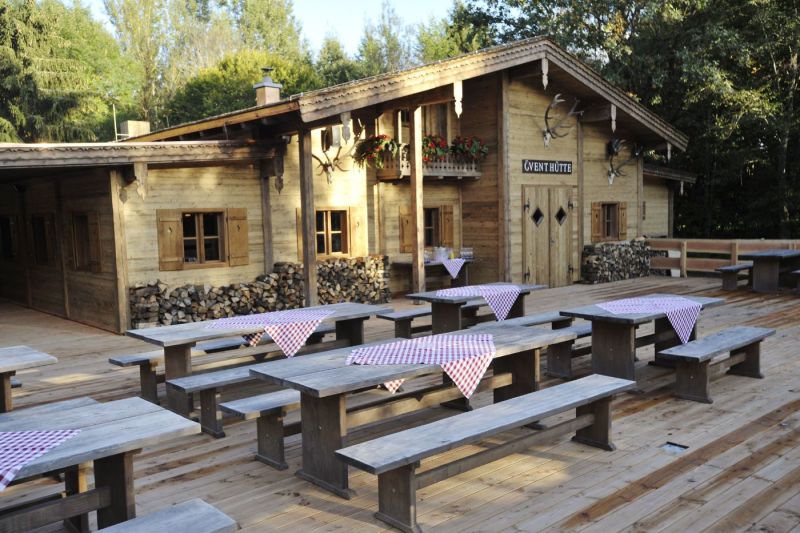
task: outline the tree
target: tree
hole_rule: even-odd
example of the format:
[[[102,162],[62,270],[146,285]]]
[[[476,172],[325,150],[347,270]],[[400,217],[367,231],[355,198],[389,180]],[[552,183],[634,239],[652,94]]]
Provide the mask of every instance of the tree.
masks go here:
[[[417,28],[417,36],[416,53],[418,62],[424,64],[475,51],[488,46],[492,44],[487,31],[470,23],[466,7],[461,1],[457,0],[446,17],[442,19],[420,24]]]
[[[372,76],[383,73],[396,71],[413,66],[411,51],[409,45],[411,41],[410,32],[397,14],[389,0],[383,0],[380,17],[377,23],[370,21],[365,24],[358,52],[358,60],[362,77]]]
[[[261,51],[242,50],[221,60],[216,66],[203,70],[179,89],[166,106],[166,112],[170,123],[174,124],[203,118],[255,106],[254,84],[262,79],[263,75],[261,68],[265,66],[275,67],[272,78],[283,85],[282,94],[287,95],[299,93],[319,86],[311,63],[291,61],[279,55]]]
[[[229,8],[235,20],[245,48],[257,49],[291,58],[298,58],[302,56],[307,56],[307,46],[301,41],[301,28],[293,12],[293,4],[291,0],[230,0]]]
[[[322,87],[335,85],[358,79],[359,75],[359,64],[347,55],[340,41],[335,36],[327,36],[324,40],[318,54],[315,66]]]

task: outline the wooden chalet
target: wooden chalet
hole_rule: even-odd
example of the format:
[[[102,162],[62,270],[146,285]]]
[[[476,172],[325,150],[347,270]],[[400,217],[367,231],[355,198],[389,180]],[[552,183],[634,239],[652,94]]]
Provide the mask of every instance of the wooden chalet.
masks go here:
[[[685,136],[547,38],[534,38],[419,67],[281,99],[279,86],[267,78],[255,87],[258,106],[146,134],[120,144],[12,145],[0,146],[0,295],[39,309],[119,332],[128,326],[128,288],[157,279],[170,286],[190,283],[216,286],[252,280],[280,261],[305,263],[306,302],[316,301],[315,267],[317,259],[385,254],[393,261],[412,261],[411,273],[394,268],[393,289],[398,292],[425,287],[424,246],[472,247],[476,261],[470,269],[471,282],[505,280],[561,286],[579,280],[583,244],[671,234],[672,194],[693,177],[642,163],[642,150],[684,150],[688,141]],[[487,157],[474,165],[450,159],[425,165],[420,148],[422,137],[430,133],[447,138],[476,135],[490,147]],[[382,133],[409,147],[381,169],[354,166],[350,151],[359,139]]]

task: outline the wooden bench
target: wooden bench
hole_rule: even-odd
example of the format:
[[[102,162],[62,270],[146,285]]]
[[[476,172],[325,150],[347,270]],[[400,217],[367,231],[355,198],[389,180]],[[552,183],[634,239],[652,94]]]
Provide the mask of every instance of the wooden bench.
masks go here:
[[[738,289],[739,275],[743,272],[747,274],[748,286],[752,286],[752,263],[743,263],[739,264],[716,268],[715,270],[721,274],[722,284],[722,290],[730,291]]]
[[[165,380],[163,374],[158,372],[159,366],[163,365],[164,358],[163,350],[154,350],[141,353],[116,356],[109,358],[109,363],[116,366],[125,367],[138,366],[140,375],[140,397],[158,405],[157,385]],[[199,343],[192,349],[193,357],[208,355],[217,355],[213,359],[229,357],[262,360],[280,349],[265,336],[263,343],[253,347],[240,348],[243,343],[242,337],[215,340]],[[322,342],[324,335],[335,332],[335,325],[322,323],[309,338],[308,344],[314,344]],[[198,367],[202,370],[203,361],[198,361]],[[228,366],[236,366],[237,362],[233,362]],[[246,364],[253,362],[249,360]]]
[[[574,433],[573,440],[607,450],[615,449],[611,441],[611,401],[614,395],[635,387],[635,382],[601,375],[592,375],[584,378],[513,398],[478,409],[347,447],[336,452],[337,457],[346,463],[378,476],[378,490],[379,508],[377,518],[403,531],[418,532],[420,528],[416,521],[416,490],[509,455],[527,450],[534,444],[565,434]],[[417,473],[420,461],[460,446],[475,443],[513,429],[526,428],[526,433],[467,457]],[[576,408],[576,417],[549,427],[536,425],[541,428],[527,433],[527,427],[546,418],[566,412]]]
[[[382,319],[394,322],[395,331],[394,336],[398,338],[412,338],[415,333],[430,332],[432,328],[431,324],[413,326],[412,323],[415,319],[432,315],[432,310],[430,305],[423,305],[410,309],[381,313],[376,314],[376,317]],[[478,316],[477,311],[481,308],[487,305],[482,298],[476,298],[468,302],[462,306],[462,316],[467,324],[472,324],[490,320],[482,316]],[[485,317],[493,317],[493,315],[485,315]]]
[[[187,532],[196,533],[230,533],[238,530],[238,525],[234,520],[211,505],[200,499],[193,499],[182,503],[99,530],[106,533],[150,533],[156,531],[161,531],[175,533]]]
[[[256,459],[279,470],[288,468],[285,458],[284,449],[284,437],[299,433],[300,429],[299,423],[285,429],[284,424],[284,418],[288,410],[300,407],[300,392],[293,389],[284,389],[277,391],[263,394],[252,397],[226,402],[219,405],[221,411],[232,414],[243,420],[249,420],[256,419],[257,441],[257,448]]]
[[[744,326],[736,326],[688,343],[660,351],[659,355],[676,363],[676,380],[675,395],[681,398],[706,403],[714,402],[709,393],[709,383],[711,376],[710,368],[716,370],[715,374],[727,371],[727,373],[763,379],[760,369],[760,344],[763,339],[775,333],[775,329]],[[721,359],[717,356],[728,353],[728,357]]]

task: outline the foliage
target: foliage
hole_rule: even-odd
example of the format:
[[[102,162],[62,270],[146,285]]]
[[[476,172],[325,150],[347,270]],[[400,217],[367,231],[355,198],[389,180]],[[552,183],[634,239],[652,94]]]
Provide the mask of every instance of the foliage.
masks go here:
[[[367,164],[370,164],[378,169],[384,168],[385,161],[396,157],[398,152],[399,146],[397,142],[391,137],[384,134],[369,136],[358,142],[353,153],[353,159],[356,164],[361,167]]]
[[[358,61],[360,65],[359,77],[367,77],[389,72],[401,70],[412,66],[410,50],[408,44],[411,40],[409,36],[409,30],[404,25],[389,1],[384,0],[381,6],[380,18],[377,23],[369,22],[365,25],[358,52]]]
[[[360,72],[360,65],[346,54],[342,44],[336,37],[328,36],[324,40],[316,60],[315,69],[320,80],[321,87],[327,87],[344,83],[357,79]]]
[[[473,135],[464,137],[460,136],[456,136],[452,141],[450,147],[450,151],[457,160],[468,162],[477,162],[482,160],[488,155],[489,147],[478,137]]]
[[[441,136],[437,134],[426,134],[422,140],[422,157],[423,163],[442,161],[445,160],[449,152],[447,141]]]

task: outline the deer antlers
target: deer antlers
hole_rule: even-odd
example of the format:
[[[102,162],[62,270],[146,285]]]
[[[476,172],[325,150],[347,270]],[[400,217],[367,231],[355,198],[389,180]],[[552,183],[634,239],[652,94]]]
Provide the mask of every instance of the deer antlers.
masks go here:
[[[570,117],[575,116],[582,115],[584,111],[575,111],[579,103],[579,99],[576,98],[569,112],[561,117],[554,125],[550,126],[550,118],[549,114],[551,110],[556,108],[560,104],[567,101],[561,98],[561,93],[555,95],[553,99],[546,109],[544,120],[545,120],[545,129],[543,133],[545,147],[549,147],[550,141],[554,138],[558,138],[566,136],[569,130],[559,133],[559,129],[563,126],[564,122]]]
[[[343,160],[351,155],[364,131],[364,129],[359,121],[359,127],[355,128],[357,133],[349,149],[342,155],[342,151],[343,146],[340,142],[337,151],[333,158],[329,157],[327,150],[323,149],[322,153],[325,160],[312,153],[312,157],[319,163],[320,167],[319,175],[325,174],[329,185],[331,185],[333,180],[333,171],[336,170],[343,172],[349,170],[342,167]]]
[[[634,161],[639,159],[644,150],[643,147],[634,144],[631,150],[631,156],[620,163],[615,164],[615,159],[619,154],[626,141],[621,139],[613,138],[607,143],[607,156],[609,160],[609,168],[608,177],[609,185],[613,184],[615,177],[626,175],[622,172],[622,168]]]

